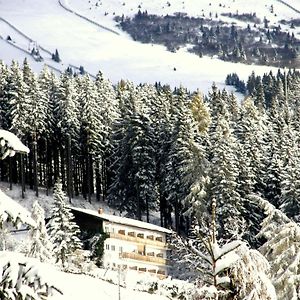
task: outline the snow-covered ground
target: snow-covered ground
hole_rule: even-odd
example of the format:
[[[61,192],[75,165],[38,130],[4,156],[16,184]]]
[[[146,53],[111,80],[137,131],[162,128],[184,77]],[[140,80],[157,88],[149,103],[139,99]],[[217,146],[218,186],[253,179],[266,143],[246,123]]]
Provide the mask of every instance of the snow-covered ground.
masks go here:
[[[200,17],[204,16],[209,17],[210,12],[214,19],[220,19],[228,22],[228,18],[221,16],[221,13],[255,13],[262,21],[265,17],[275,23],[283,19],[298,18],[299,14],[278,1],[274,0],[224,0],[217,1],[207,0],[196,1],[194,0],[147,0],[92,0],[88,1],[84,0],[61,0],[75,10],[84,15],[88,16],[101,23],[113,27],[115,24],[113,20],[114,16],[119,15],[132,16],[137,13],[139,9],[143,11],[147,10],[148,14],[165,15],[170,15],[180,11],[190,16]],[[296,8],[300,9],[300,0],[288,0],[283,2],[285,2]],[[271,6],[273,6],[274,13],[271,12]],[[231,22],[238,22],[237,20],[231,19]],[[218,13],[218,18],[213,17]],[[240,25],[245,24],[241,21]]]
[[[119,299],[119,291],[118,286],[99,279],[93,278],[89,276],[83,275],[78,275],[56,271],[53,275],[55,276],[55,280],[58,284],[58,287],[62,286],[61,289],[63,291],[63,295],[57,294],[49,298],[49,300],[71,300],[94,299],[108,300]],[[125,288],[121,287],[120,292],[121,299],[128,300],[164,300],[168,298],[162,296],[151,294],[145,292],[141,292],[135,291],[129,288]]]
[[[42,207],[45,211],[46,217],[50,217],[50,211],[53,204],[53,200],[52,191],[49,192],[49,196],[46,195],[46,191],[40,187],[39,197],[36,197],[34,191],[27,188],[25,192],[25,199],[22,199],[21,194],[21,187],[17,185],[13,185],[12,191],[9,188],[9,184],[5,182],[0,182],[0,190],[27,209],[31,212],[33,203],[37,200]],[[89,209],[97,211],[101,207],[105,213],[111,214],[116,213],[113,209],[109,208],[105,202],[92,201],[90,204],[87,200],[85,201],[81,198],[76,198],[72,200],[72,206],[76,207]]]
[[[99,8],[95,8],[97,1],[71,0],[66,1],[61,0],[62,4],[91,19],[120,33],[119,35],[101,28],[64,9],[57,0],[43,0],[43,4],[37,0],[16,0],[10,1],[0,0],[0,16],[21,30],[31,39],[51,52],[58,50],[62,61],[61,65],[51,61],[51,56],[44,51],[41,55],[46,59],[43,63],[32,62],[34,69],[39,71],[45,62],[61,70],[66,69],[70,64],[78,66],[82,65],[89,73],[96,74],[100,69],[104,75],[115,83],[122,79],[128,79],[137,84],[143,82],[153,83],[157,81],[175,86],[183,85],[192,90],[200,89],[206,93],[214,81],[220,88],[224,87],[224,80],[228,73],[236,72],[244,81],[253,70],[260,75],[274,68],[262,66],[256,66],[225,62],[217,59],[205,57],[201,58],[182,49],[176,53],[167,52],[164,46],[142,44],[134,41],[126,34],[119,30],[113,20],[113,13],[120,16],[123,12],[128,15],[136,13],[139,5],[150,12],[164,14],[179,11],[185,11],[190,14],[202,14],[202,10],[215,12],[237,11],[258,12],[262,15],[274,15],[269,12],[271,3],[278,14],[278,19],[296,17],[297,13],[276,1],[267,0],[261,1],[223,0],[225,8],[219,6],[219,2],[210,1],[176,0],[169,1],[171,6],[167,6],[168,1],[108,0],[98,1]],[[24,57],[29,55],[14,47],[4,40],[0,40],[0,58],[9,64],[13,57],[22,61]],[[27,50],[30,43],[16,31],[0,21],[0,35],[5,39],[9,34],[16,44]],[[108,15],[104,16],[106,10]]]

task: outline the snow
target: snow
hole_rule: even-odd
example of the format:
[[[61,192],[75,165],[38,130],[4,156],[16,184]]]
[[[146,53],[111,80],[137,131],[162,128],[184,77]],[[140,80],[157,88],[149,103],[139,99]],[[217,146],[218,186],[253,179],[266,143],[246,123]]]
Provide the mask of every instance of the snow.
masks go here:
[[[141,221],[123,217],[119,216],[112,215],[104,213],[99,214],[98,212],[93,210],[74,207],[70,208],[75,211],[81,212],[86,214],[98,217],[100,219],[106,220],[115,223],[126,225],[128,225],[141,228],[156,231],[168,233],[172,233],[172,231],[162,227],[152,224]]]
[[[0,265],[7,260],[17,267],[11,268],[12,274],[11,272],[10,277],[14,282],[16,286],[19,269],[18,264],[20,263],[35,267],[30,270],[26,275],[27,281],[30,282],[38,274],[41,279],[41,284],[48,283],[56,288],[63,293],[62,295],[54,290],[52,296],[48,297],[49,300],[66,300],[98,299],[100,295],[101,300],[106,300],[117,299],[118,295],[118,286],[99,279],[97,279],[87,275],[80,275],[62,272],[58,270],[52,265],[39,262],[35,259],[28,258],[19,253],[13,252],[0,252]],[[120,287],[121,299],[128,299],[133,300],[137,299],[152,300],[164,300],[168,298],[162,296],[149,294],[144,292],[139,292],[129,288]]]
[[[56,279],[56,282],[61,283],[61,287],[63,295],[56,294],[48,299],[51,300],[70,300],[93,299],[98,299],[105,300],[118,299],[118,286],[109,283],[101,280],[84,275],[79,275],[67,273],[60,272],[56,272],[54,275]],[[169,298],[158,295],[135,291],[127,287],[126,289],[122,287],[120,289],[121,299],[136,300],[142,299],[145,300],[165,300]]]
[[[33,68],[40,70],[44,62],[62,70],[66,69],[70,64],[78,66],[82,65],[86,70],[95,75],[99,70],[114,83],[122,79],[127,79],[137,84],[142,82],[153,83],[159,81],[163,84],[169,84],[173,87],[182,85],[191,90],[201,89],[206,94],[214,81],[220,89],[225,87],[224,81],[228,73],[236,72],[245,81],[252,71],[259,75],[272,70],[276,73],[276,69],[264,66],[255,66],[226,62],[213,58],[205,57],[201,58],[182,49],[175,53],[168,52],[163,46],[143,44],[134,41],[127,35],[116,28],[116,24],[113,20],[113,11],[120,15],[123,9],[128,9],[133,14],[137,8],[137,0],[122,5],[123,1],[103,1],[110,9],[111,14],[105,17],[100,11],[90,10],[87,6],[87,1],[72,0],[67,3],[71,7],[90,18],[97,14],[97,22],[121,33],[118,35],[103,29],[63,9],[56,0],[44,0],[42,6],[38,0],[16,0],[12,1],[0,1],[0,16],[24,32],[33,41],[53,53],[57,48],[63,62],[58,64],[51,61],[51,55],[46,52],[41,53],[45,61],[39,64],[35,62]],[[0,58],[4,59],[6,63],[10,63],[12,53],[20,60],[29,55],[20,51],[4,41],[0,40],[1,44],[5,44],[5,48],[0,53]],[[0,28],[0,35],[6,37],[8,32],[21,47],[26,47],[26,40],[16,31],[12,31],[2,24]],[[263,9],[262,13],[268,12],[265,7],[271,1],[256,1],[252,0],[242,5],[243,9],[251,8],[256,10]],[[189,13],[201,11],[199,1],[193,1],[189,0],[185,6]],[[153,12],[161,12],[161,1],[146,1],[145,8],[153,5]],[[280,17],[286,16],[291,17],[295,16],[295,13],[282,4]],[[173,12],[180,8],[182,1],[174,0],[171,5]],[[200,2],[206,10],[209,6],[208,1]],[[232,4],[230,0],[231,11],[242,2]],[[218,9],[218,5],[214,4],[214,9]],[[11,51],[7,50],[10,45]],[[232,87],[226,88],[231,91]]]
[[[232,265],[238,260],[240,259],[240,256],[232,251],[232,252],[229,253],[225,255],[221,258],[216,261],[215,266],[215,271],[214,269],[215,275],[219,274],[219,273],[224,271],[230,267]]]
[[[29,153],[29,148],[24,145],[16,135],[8,131],[0,129],[0,144],[3,148],[6,144],[6,146],[14,151],[14,152],[11,153],[17,152]],[[14,156],[11,154],[10,154],[10,156]]]
[[[32,220],[30,212],[28,211],[22,206],[13,200],[9,197],[1,190],[0,191],[0,224],[8,219],[11,219],[14,223],[18,223],[20,225],[23,223],[33,226],[37,224]]]

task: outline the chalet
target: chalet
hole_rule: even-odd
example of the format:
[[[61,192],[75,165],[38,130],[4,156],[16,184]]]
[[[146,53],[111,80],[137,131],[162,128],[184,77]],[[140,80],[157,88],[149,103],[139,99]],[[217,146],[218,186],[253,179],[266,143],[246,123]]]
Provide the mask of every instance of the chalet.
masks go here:
[[[168,249],[166,241],[166,235],[172,232],[165,228],[152,224],[128,218],[103,213],[103,210],[96,211],[72,207],[72,212],[78,225],[84,230],[91,232],[104,232],[108,234],[108,238],[104,242],[103,266],[109,268],[121,268],[124,270],[134,270],[138,272],[147,272],[162,278],[167,277],[169,262],[168,264],[167,253]]]

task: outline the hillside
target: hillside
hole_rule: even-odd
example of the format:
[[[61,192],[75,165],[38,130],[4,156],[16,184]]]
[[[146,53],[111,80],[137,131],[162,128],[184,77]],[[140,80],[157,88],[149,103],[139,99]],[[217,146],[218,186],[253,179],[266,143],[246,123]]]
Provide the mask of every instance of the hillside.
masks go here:
[[[0,36],[2,36],[0,58],[9,64],[13,57],[21,61],[28,56],[33,63],[35,70],[39,71],[44,63],[62,71],[71,66],[75,70],[81,66],[87,71],[94,75],[100,70],[114,83],[123,78],[128,79],[137,84],[141,82],[153,83],[158,81],[169,84],[173,87],[181,84],[192,90],[200,89],[206,93],[215,81],[220,88],[224,88],[224,81],[228,72],[236,72],[244,81],[253,70],[260,75],[272,69],[266,66],[256,66],[227,62],[206,56],[202,57],[189,53],[186,47],[181,48],[175,53],[170,52],[163,46],[159,45],[145,44],[135,41],[117,27],[117,23],[113,20],[114,16],[128,12],[123,9],[129,10],[133,14],[139,10],[136,1],[128,2],[133,6],[125,5],[120,1],[102,2],[104,8],[95,8],[96,2],[91,0],[89,7],[87,1],[68,1],[62,2],[64,6],[75,10],[99,24],[105,26],[119,34],[102,28],[72,13],[61,6],[58,1],[44,0],[42,7],[39,1],[33,0],[16,0],[9,2],[0,0],[0,16],[25,34],[29,40],[0,20]],[[29,54],[35,44],[44,48],[39,52],[43,58],[43,62],[37,62]],[[149,13],[155,13],[162,8],[157,7],[157,1],[152,1],[142,5],[140,9],[147,9]],[[280,7],[283,13],[282,17],[296,17],[295,13],[285,6]],[[56,48],[59,52],[62,63],[57,63],[50,59]],[[169,7],[170,14],[177,10],[176,2]],[[191,11],[196,11],[196,7],[190,4],[186,6]],[[8,34],[13,42],[6,41]],[[255,10],[260,11],[262,3]],[[151,11],[150,4],[156,5]],[[105,16],[105,10],[110,13]],[[267,11],[266,7],[263,12]]]
[[[110,19],[117,22],[120,28],[130,34],[133,39],[144,43],[165,45],[170,52],[175,52],[188,45],[188,51],[201,57],[204,56],[217,57],[225,61],[238,62],[260,65],[270,65],[278,67],[299,67],[298,52],[300,43],[298,30],[299,22],[299,12],[296,7],[282,1],[249,1],[245,3],[241,1],[222,1],[218,2],[204,1],[199,2],[187,1],[153,1],[149,2],[133,1],[128,2],[92,1],[73,0],[68,2],[71,7],[89,17],[100,22],[104,19]]]
[[[49,298],[49,300],[80,300],[85,298],[90,299],[98,299],[105,300],[118,299],[119,291],[117,285],[84,275],[70,274],[56,271],[54,275],[58,286],[63,285],[61,289],[64,295],[57,294]],[[129,288],[120,288],[120,295],[121,299],[136,300],[140,299],[149,300],[164,300],[168,298],[161,296],[144,292],[135,291]]]

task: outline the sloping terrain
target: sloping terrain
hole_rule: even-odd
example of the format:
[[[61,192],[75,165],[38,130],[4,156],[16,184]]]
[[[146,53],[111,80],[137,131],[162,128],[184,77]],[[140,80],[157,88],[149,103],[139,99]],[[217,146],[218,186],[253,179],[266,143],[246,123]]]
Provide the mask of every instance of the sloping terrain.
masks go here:
[[[275,12],[281,10],[278,19],[296,17],[296,13],[286,6],[275,1],[247,1],[247,5],[240,4],[244,1],[220,1],[226,3],[225,8],[217,5],[212,1],[198,1],[169,1],[170,7],[167,1],[127,1],[109,0],[95,1],[75,0],[61,1],[62,5],[70,9],[63,8],[58,1],[44,0],[42,5],[38,0],[16,0],[10,1],[0,0],[0,16],[26,34],[32,41],[34,45],[41,46],[51,53],[40,51],[44,61],[34,63],[35,69],[40,70],[45,62],[60,70],[64,70],[71,65],[80,66],[94,75],[101,69],[104,75],[115,83],[121,79],[128,79],[136,83],[144,82],[153,83],[159,81],[164,84],[169,84],[174,87],[181,84],[192,90],[200,89],[207,92],[214,81],[222,89],[227,74],[235,72],[244,80],[254,70],[258,75],[273,69],[269,67],[254,66],[221,61],[215,58],[197,56],[187,52],[187,47],[183,47],[175,53],[168,52],[164,46],[148,44],[142,44],[133,40],[125,33],[120,30],[113,18],[117,15],[134,15],[139,9],[154,13],[173,13],[177,11],[182,11],[193,15],[209,11],[212,2],[212,11],[233,11],[238,8],[242,11],[246,10],[261,11],[261,14],[267,13],[273,3]],[[6,45],[0,48],[0,57],[9,63],[13,56],[21,61],[26,56],[31,56],[15,46],[27,51],[31,50],[28,41],[17,32],[0,22],[0,35]],[[59,63],[52,62],[50,54],[54,52],[57,48],[63,62]],[[86,18],[81,17],[69,11],[73,10]],[[6,41],[8,34],[14,43]],[[108,30],[93,23],[94,22],[112,30]]]

